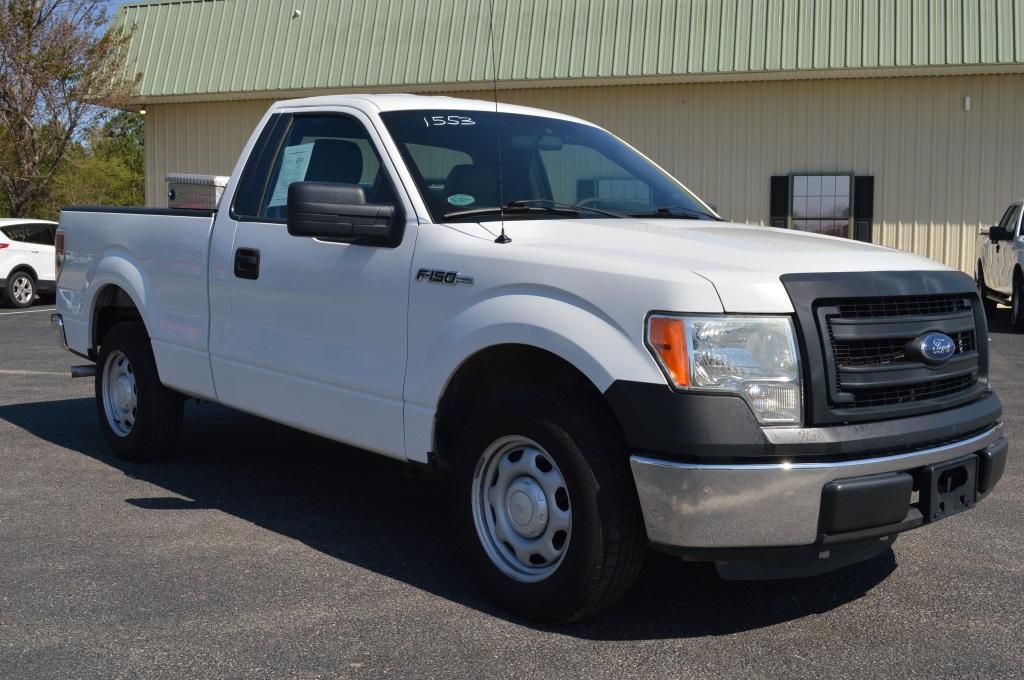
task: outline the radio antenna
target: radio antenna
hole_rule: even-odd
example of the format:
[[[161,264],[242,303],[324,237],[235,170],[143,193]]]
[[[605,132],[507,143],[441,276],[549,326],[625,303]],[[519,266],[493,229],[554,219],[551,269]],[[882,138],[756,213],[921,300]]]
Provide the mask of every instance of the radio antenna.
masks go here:
[[[498,94],[498,66],[494,35],[494,18],[495,0],[489,0],[489,36],[491,56],[493,94],[495,110],[495,132],[497,175],[497,189],[499,208],[499,214],[501,221],[501,234],[495,238],[495,243],[504,244],[511,242],[511,238],[506,233],[505,228],[502,171],[501,155],[500,124]]]

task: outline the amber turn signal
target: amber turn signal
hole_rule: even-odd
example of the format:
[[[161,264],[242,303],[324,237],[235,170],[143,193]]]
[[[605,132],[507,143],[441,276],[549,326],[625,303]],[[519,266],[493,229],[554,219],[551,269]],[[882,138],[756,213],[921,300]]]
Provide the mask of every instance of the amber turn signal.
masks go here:
[[[660,359],[663,366],[678,387],[688,387],[690,381],[684,319],[679,318],[655,316],[650,318],[649,322],[648,343]]]

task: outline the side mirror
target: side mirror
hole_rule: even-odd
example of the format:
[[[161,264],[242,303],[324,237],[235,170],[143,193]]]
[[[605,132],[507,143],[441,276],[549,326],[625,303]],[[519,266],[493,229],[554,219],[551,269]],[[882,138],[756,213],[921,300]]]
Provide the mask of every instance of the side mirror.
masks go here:
[[[1008,230],[1004,227],[995,226],[989,229],[989,239],[994,243],[1001,241],[1007,241],[1012,240],[1013,235],[1011,230]]]
[[[293,182],[288,189],[287,229],[289,234],[296,236],[348,241],[366,242],[379,245],[389,245],[394,241],[400,227],[397,223],[395,206],[384,204],[367,204],[363,189],[353,184],[318,182]]]

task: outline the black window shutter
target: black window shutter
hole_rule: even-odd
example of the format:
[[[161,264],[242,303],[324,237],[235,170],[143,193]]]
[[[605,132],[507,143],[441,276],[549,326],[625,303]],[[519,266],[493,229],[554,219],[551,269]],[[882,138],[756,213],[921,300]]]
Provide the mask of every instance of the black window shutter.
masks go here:
[[[772,176],[770,186],[770,225],[778,227],[786,227],[788,223],[790,178],[787,174],[783,176]]]
[[[853,207],[854,235],[857,240],[871,242],[873,225],[873,200],[874,176],[855,176],[854,181],[854,203]]]

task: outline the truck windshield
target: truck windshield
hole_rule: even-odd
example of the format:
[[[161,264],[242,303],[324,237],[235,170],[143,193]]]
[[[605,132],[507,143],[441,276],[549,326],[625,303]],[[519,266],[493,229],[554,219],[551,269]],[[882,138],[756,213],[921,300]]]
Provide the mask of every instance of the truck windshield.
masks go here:
[[[538,219],[642,216],[718,220],[694,195],[614,136],[591,125],[540,116],[465,110],[409,110],[382,113],[382,118],[409,167],[435,222],[474,221],[497,219]],[[498,155],[501,161],[499,193]]]

